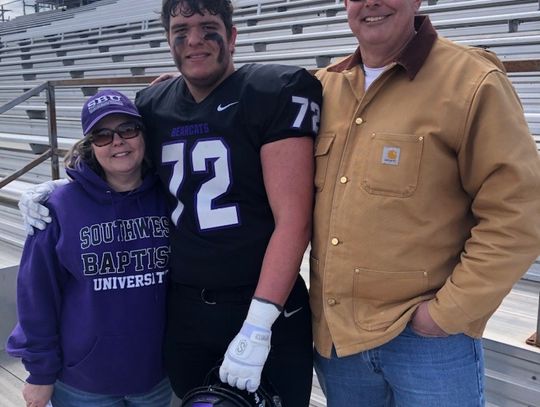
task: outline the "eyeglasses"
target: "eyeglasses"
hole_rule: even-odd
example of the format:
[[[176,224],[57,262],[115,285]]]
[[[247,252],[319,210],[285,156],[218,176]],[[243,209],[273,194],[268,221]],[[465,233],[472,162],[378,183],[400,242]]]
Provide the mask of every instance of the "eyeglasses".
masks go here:
[[[92,131],[89,138],[90,142],[96,146],[101,147],[105,146],[112,143],[114,138],[114,134],[118,134],[122,139],[129,139],[137,137],[141,132],[144,128],[142,124],[137,122],[126,122],[121,124],[114,129],[103,128]]]

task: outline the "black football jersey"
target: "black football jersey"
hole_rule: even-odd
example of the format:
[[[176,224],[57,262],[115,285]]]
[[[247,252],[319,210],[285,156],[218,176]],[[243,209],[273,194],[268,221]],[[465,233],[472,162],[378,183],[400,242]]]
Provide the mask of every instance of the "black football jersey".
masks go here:
[[[172,198],[171,263],[172,279],[179,283],[208,288],[257,284],[268,241],[274,229],[274,220],[264,186],[260,155],[260,149],[264,144],[291,137],[315,136],[319,125],[322,96],[321,84],[304,69],[288,66],[251,64],[242,66],[226,79],[207,97],[198,104],[194,101],[182,77],[166,81],[140,91],[137,96],[136,103],[143,117],[146,128],[146,148]]]

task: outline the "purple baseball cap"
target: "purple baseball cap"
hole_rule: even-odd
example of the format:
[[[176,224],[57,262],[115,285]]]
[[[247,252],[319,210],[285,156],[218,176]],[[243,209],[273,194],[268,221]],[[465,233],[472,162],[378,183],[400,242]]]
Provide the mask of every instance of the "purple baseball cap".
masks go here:
[[[110,89],[105,89],[100,91],[86,101],[82,109],[81,118],[83,133],[85,136],[89,133],[99,120],[111,114],[124,114],[139,118],[141,117],[135,105],[123,94],[117,91]]]

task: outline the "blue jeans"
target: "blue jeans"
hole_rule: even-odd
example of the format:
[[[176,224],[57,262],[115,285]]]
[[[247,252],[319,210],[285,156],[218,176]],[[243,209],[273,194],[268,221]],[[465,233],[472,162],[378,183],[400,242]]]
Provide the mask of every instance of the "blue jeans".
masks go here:
[[[53,407],[169,407],[171,402],[172,392],[168,378],[163,380],[147,393],[137,394],[122,396],[111,396],[85,392],[67,385],[59,381],[55,383],[53,395],[51,399]]]
[[[333,348],[330,360],[315,352],[314,364],[321,387],[327,398],[327,407],[477,407],[484,406],[484,371],[483,352],[481,341],[462,334],[439,338],[431,338],[419,336],[408,325],[400,335],[382,346],[350,356],[338,358]]]

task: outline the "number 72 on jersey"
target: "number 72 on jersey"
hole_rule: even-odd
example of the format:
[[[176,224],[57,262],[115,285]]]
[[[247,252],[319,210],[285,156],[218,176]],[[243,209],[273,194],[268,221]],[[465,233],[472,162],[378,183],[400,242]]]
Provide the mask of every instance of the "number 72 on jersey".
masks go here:
[[[229,148],[223,138],[206,138],[195,142],[191,152],[191,173],[198,173],[208,172],[207,163],[213,166],[213,177],[202,183],[196,194],[195,201],[195,210],[200,231],[234,226],[239,224],[239,206],[233,203],[224,206],[216,207],[212,202],[226,193],[231,185]],[[176,197],[185,180],[186,141],[180,140],[162,146],[162,165],[172,165],[172,174],[168,184],[169,191]],[[317,134],[320,120],[320,105],[304,97],[292,96],[292,102],[300,106],[291,127],[295,129],[301,128],[309,109],[311,112],[311,130]],[[178,199],[177,204],[171,215],[171,219],[177,227],[185,205]]]

